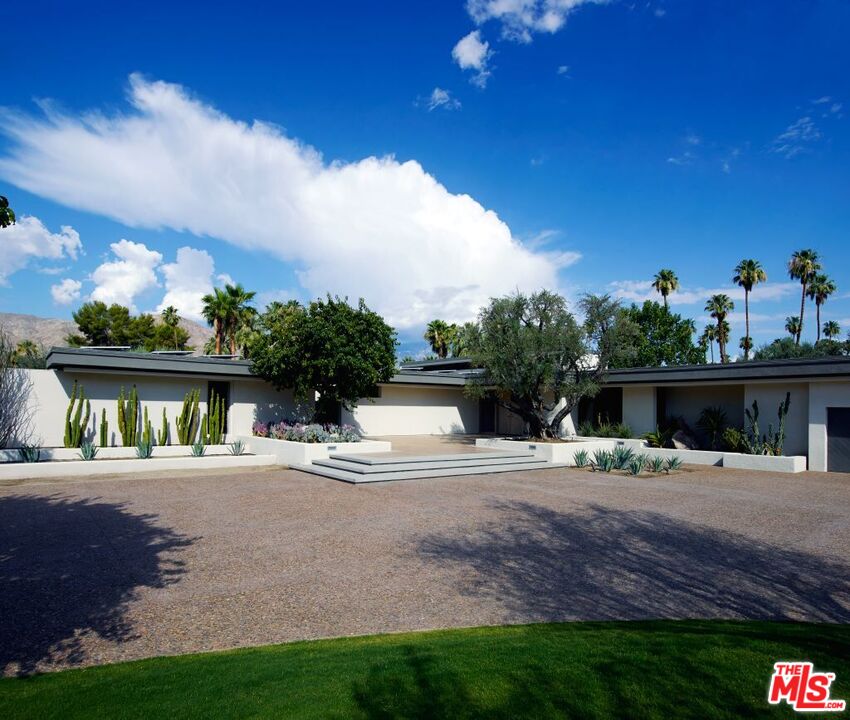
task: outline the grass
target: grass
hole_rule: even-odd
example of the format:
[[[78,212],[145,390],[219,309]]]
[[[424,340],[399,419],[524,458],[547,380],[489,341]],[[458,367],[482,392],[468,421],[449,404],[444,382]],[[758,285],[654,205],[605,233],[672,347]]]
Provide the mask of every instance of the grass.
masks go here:
[[[794,717],[791,708],[767,706],[766,694],[773,663],[778,660],[812,660],[817,669],[838,673],[832,689],[833,698],[850,699],[850,626],[755,622],[697,621],[654,621],[631,623],[570,623],[470,629],[305,642],[226,652],[162,658],[0,681],[0,717],[11,720],[18,718],[208,718],[543,718],[558,717],[703,718]]]

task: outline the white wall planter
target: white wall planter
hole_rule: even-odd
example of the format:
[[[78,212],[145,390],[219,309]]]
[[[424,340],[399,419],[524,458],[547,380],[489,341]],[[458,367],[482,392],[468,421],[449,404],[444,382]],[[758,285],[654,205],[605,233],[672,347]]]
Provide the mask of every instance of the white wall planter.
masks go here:
[[[161,471],[186,470],[204,470],[220,468],[231,468],[265,466],[276,464],[276,459],[270,455],[221,455],[217,456],[187,457],[173,457],[142,459],[97,460],[89,461],[76,460],[30,463],[8,463],[0,466],[0,481],[11,480],[75,477]]]
[[[254,453],[273,455],[279,464],[291,465],[296,464],[309,464],[315,460],[328,458],[330,453],[353,454],[391,452],[391,443],[387,441],[381,441],[363,440],[359,442],[323,443],[305,443],[252,436],[237,436],[233,438],[242,440],[246,445],[249,451]]]
[[[533,451],[537,457],[554,463],[574,465],[574,457],[576,452],[583,450],[592,456],[593,452],[600,449],[611,450],[618,445],[626,443],[614,439],[582,440],[558,442],[544,442],[522,441],[493,438],[478,438],[475,446],[510,451]]]
[[[40,461],[71,461],[80,459],[80,448],[41,448]],[[96,460],[119,459],[137,459],[136,447],[106,447],[98,448]],[[158,446],[154,445],[152,458],[180,457],[192,455],[191,446],[177,445]],[[0,451],[0,463],[12,462],[17,463],[21,461],[21,456],[17,449],[5,449]],[[205,455],[210,456],[229,455],[229,445],[220,444],[206,446]]]

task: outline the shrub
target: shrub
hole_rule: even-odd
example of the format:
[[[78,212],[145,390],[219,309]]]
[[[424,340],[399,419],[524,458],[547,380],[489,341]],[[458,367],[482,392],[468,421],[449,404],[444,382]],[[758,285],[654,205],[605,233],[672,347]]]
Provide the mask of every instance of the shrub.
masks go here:
[[[268,427],[268,438],[308,443],[354,442],[360,442],[361,437],[352,425],[318,424],[290,423],[286,421],[272,424]]]
[[[721,406],[711,406],[703,409],[697,422],[697,428],[706,435],[710,449],[714,450],[718,447],[720,439],[724,430],[727,426],[727,413]]]
[[[585,421],[580,424],[576,434],[586,437],[612,438],[627,439],[632,438],[632,430],[627,424],[620,422],[611,424],[608,420],[602,421],[600,417],[596,424],[590,421]]]
[[[682,462],[680,458],[676,456],[671,457],[666,459],[664,466],[664,471],[669,474],[672,470],[673,471],[680,469],[682,465]]]
[[[614,456],[612,452],[600,449],[594,452],[593,461],[592,465],[595,471],[610,472],[614,469]]]
[[[654,456],[647,459],[646,464],[646,469],[654,473],[661,473],[664,469],[665,461],[663,457],[659,456]]]
[[[724,449],[730,452],[744,453],[748,453],[749,451],[746,435],[743,429],[730,426],[724,429],[722,437],[722,445]]]
[[[29,463],[35,463],[40,461],[41,448],[37,445],[31,445],[23,444],[18,450],[22,462]]]
[[[634,458],[635,454],[634,450],[625,446],[616,446],[612,453],[614,465],[615,469],[622,470],[626,469]]]
[[[575,466],[579,468],[583,468],[587,466],[589,461],[589,456],[587,450],[581,449],[575,453],[574,458],[574,462]]]
[[[93,443],[89,441],[84,441],[79,445],[80,451],[79,456],[82,460],[89,461],[94,460],[98,452],[98,447]]]
[[[252,426],[252,435],[259,437],[269,437],[269,423],[265,423],[260,421],[255,421]]]

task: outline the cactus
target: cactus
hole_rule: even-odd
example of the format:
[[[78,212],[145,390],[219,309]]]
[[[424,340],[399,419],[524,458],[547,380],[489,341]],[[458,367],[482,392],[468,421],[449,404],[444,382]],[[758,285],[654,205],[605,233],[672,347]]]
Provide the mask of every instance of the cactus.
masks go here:
[[[759,427],[759,409],[757,401],[753,400],[752,409],[745,409],[745,415],[748,422],[746,445],[750,454],[778,456],[782,455],[786,431],[786,421],[790,405],[790,392],[788,392],[784,401],[779,404],[778,417],[779,423],[778,428],[775,432],[773,424],[769,424],[767,432],[762,434]]]
[[[221,444],[224,433],[225,410],[222,396],[218,396],[213,392],[210,398],[209,414],[207,418],[206,434],[207,436],[207,444]]]
[[[200,388],[196,388],[187,392],[184,398],[183,407],[180,414],[176,419],[176,424],[178,435],[178,441],[180,445],[189,445],[194,444],[198,429]]]
[[[208,417],[206,413],[202,417],[200,428],[199,442],[204,445],[210,444],[209,440],[210,440],[208,432]]]
[[[147,407],[144,407],[141,442],[147,445],[152,445],[153,441],[153,433],[152,424],[149,419]]]
[[[122,442],[124,447],[136,447],[138,436],[139,402],[135,384],[125,402],[124,389],[122,385],[118,400],[118,420],[119,430],[122,437]]]
[[[84,434],[90,418],[90,401],[85,398],[83,385],[79,385],[79,396],[77,380],[73,385],[69,404],[66,413],[64,439],[64,447],[69,448],[79,447],[84,439]],[[83,406],[85,406],[85,414],[83,415]]]
[[[105,407],[102,411],[99,431],[100,447],[108,447],[108,422],[106,416]]]
[[[169,438],[169,424],[167,419],[165,406],[163,407],[162,416],[162,425],[160,430],[157,436],[157,443],[161,446],[167,445]]]

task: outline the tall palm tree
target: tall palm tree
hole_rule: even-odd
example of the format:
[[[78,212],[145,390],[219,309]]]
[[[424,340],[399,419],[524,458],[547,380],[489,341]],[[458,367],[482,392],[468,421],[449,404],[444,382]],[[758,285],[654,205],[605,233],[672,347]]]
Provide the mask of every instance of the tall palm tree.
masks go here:
[[[677,291],[679,287],[679,281],[674,271],[670,269],[661,269],[655,276],[652,285],[653,288],[662,295],[664,307],[668,309],[668,295],[673,292]]]
[[[837,289],[836,284],[826,274],[816,274],[812,279],[806,293],[810,299],[814,300],[816,304],[817,332],[817,341],[820,341],[821,331],[821,324],[820,317],[821,307],[831,295],[835,293]]]
[[[752,259],[743,259],[736,267],[733,282],[743,288],[745,293],[745,337],[748,341],[746,347],[742,346],[745,360],[749,359],[749,351],[751,346],[749,316],[749,295],[755,285],[759,283],[767,281],[767,276],[759,261]]]
[[[717,294],[712,296],[706,304],[705,309],[717,323],[716,339],[719,346],[721,358],[721,363],[728,363],[729,359],[726,350],[726,346],[729,334],[729,326],[726,320],[727,315],[734,309],[734,302],[726,294]]]
[[[456,326],[450,325],[444,321],[436,318],[429,323],[423,337],[430,345],[433,351],[439,358],[443,359],[447,357],[451,343],[456,332]]]
[[[799,280],[802,286],[801,299],[801,306],[795,344],[799,345],[802,333],[806,298],[808,285],[816,274],[821,268],[818,252],[810,248],[794,252],[788,264],[789,278]]]
[[[795,339],[799,337],[801,322],[800,318],[797,316],[786,316],[785,330]]]
[[[753,345],[752,338],[747,335],[740,338],[739,344],[739,348],[744,351],[744,359],[747,360],[749,359],[749,352],[752,348]]]
[[[823,328],[822,328],[824,337],[830,340],[837,338],[840,334],[841,330],[840,326],[838,322],[833,320],[823,322]]]
[[[214,288],[213,292],[202,297],[203,306],[201,314],[213,329],[215,354],[220,355],[224,340],[228,321],[232,313],[232,299],[222,288]]]
[[[705,325],[705,327],[701,336],[701,341],[705,343],[710,349],[711,363],[714,364],[714,353],[713,348],[717,330],[716,326],[712,324]]]
[[[161,317],[164,324],[172,329],[174,345],[174,350],[178,349],[179,341],[177,333],[180,319],[178,311],[174,306],[170,305],[161,311]]]
[[[257,312],[251,303],[256,295],[255,291],[246,291],[240,282],[235,285],[225,284],[225,293],[229,300],[228,307],[229,313],[225,319],[225,334],[229,341],[231,354],[236,354],[237,346],[237,335],[243,327],[252,325]]]

